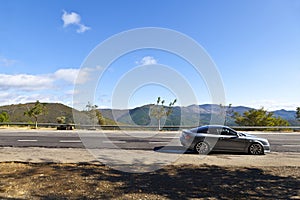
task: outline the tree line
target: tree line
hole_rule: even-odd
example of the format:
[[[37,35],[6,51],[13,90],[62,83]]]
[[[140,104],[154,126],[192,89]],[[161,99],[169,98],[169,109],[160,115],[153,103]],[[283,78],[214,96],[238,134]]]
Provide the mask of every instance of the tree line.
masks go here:
[[[242,114],[236,113],[238,112],[233,112],[231,103],[229,106],[224,106],[220,105],[221,111],[226,113],[225,116],[234,119],[235,123],[241,126],[288,126],[290,125],[288,121],[280,117],[275,117],[273,112],[269,112],[263,108],[257,109],[251,109],[247,111]],[[174,101],[170,102],[168,106],[164,105],[165,101],[158,97],[156,103],[151,105],[151,109],[150,116],[151,116],[157,119],[158,129],[161,130],[161,119],[168,117],[172,113],[173,107],[177,101],[175,98]],[[104,118],[99,110],[97,105],[94,105],[89,102],[86,106],[86,110],[83,111],[93,124],[104,125],[106,124],[106,119]],[[36,129],[38,125],[38,120],[39,116],[44,115],[48,113],[46,104],[40,103],[38,99],[33,106],[23,113],[34,120],[35,124]],[[9,114],[5,110],[0,113],[0,122],[10,122]],[[63,124],[67,122],[65,116],[57,116],[57,123]],[[300,107],[297,107],[295,119],[300,120]]]
[[[283,119],[280,117],[275,117],[274,114],[275,113],[269,112],[263,108],[259,108],[261,109],[252,109],[243,113],[243,115],[239,115],[241,114],[235,112],[233,116],[234,120],[235,118],[235,123],[241,126],[288,126],[290,125],[288,121]]]

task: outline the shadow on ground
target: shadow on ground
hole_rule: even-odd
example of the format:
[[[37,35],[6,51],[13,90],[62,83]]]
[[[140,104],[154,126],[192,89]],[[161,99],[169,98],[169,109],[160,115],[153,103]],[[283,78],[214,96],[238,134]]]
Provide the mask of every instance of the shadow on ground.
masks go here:
[[[184,148],[186,147],[178,146],[158,146],[153,148],[153,151],[164,153],[179,154],[194,154],[197,152]]]
[[[162,153],[179,154],[193,154],[197,155],[198,154],[197,152],[186,148],[181,146],[156,146],[158,147],[154,147],[153,151],[159,152]],[[220,154],[233,155],[249,155],[249,154],[241,152],[224,152],[212,151],[207,155],[216,155]]]
[[[109,199],[177,199],[205,198],[230,199],[288,199],[299,198],[300,194],[299,167],[276,167],[259,169],[257,168],[227,168],[215,166],[194,166],[190,165],[176,166],[168,166],[155,172],[131,174],[111,169],[103,165],[79,164],[56,164],[8,163],[1,163],[0,178],[0,199],[16,199],[20,198],[31,199]],[[17,197],[18,192],[21,194]]]

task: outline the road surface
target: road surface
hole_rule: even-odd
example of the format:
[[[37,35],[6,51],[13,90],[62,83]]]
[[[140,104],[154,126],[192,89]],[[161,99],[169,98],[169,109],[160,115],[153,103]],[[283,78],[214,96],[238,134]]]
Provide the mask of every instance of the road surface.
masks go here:
[[[0,147],[35,147],[58,148],[117,148],[137,150],[153,150],[167,145],[178,149],[182,148],[179,141],[180,132],[150,132],[126,131],[128,132],[112,131],[59,131],[37,130],[18,130],[0,129]],[[300,133],[257,133],[259,137],[267,138],[271,145],[271,151],[276,152],[300,152]],[[256,133],[249,133],[255,135]]]

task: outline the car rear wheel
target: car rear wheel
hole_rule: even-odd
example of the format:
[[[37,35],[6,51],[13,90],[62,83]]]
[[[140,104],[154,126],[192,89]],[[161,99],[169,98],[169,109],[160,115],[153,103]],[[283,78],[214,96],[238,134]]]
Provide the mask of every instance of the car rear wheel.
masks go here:
[[[210,149],[209,145],[205,142],[201,141],[203,142],[198,142],[195,146],[195,151],[196,151],[200,154],[208,154],[210,150]]]
[[[254,143],[250,145],[249,148],[249,153],[253,155],[260,155],[264,154],[264,150],[262,145],[258,143]]]

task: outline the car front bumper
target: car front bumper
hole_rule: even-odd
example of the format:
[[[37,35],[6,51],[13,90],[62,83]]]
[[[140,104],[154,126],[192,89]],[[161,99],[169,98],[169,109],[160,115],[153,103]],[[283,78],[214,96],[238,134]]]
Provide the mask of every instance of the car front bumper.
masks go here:
[[[264,151],[264,153],[270,153],[271,152],[270,145],[263,145]]]

